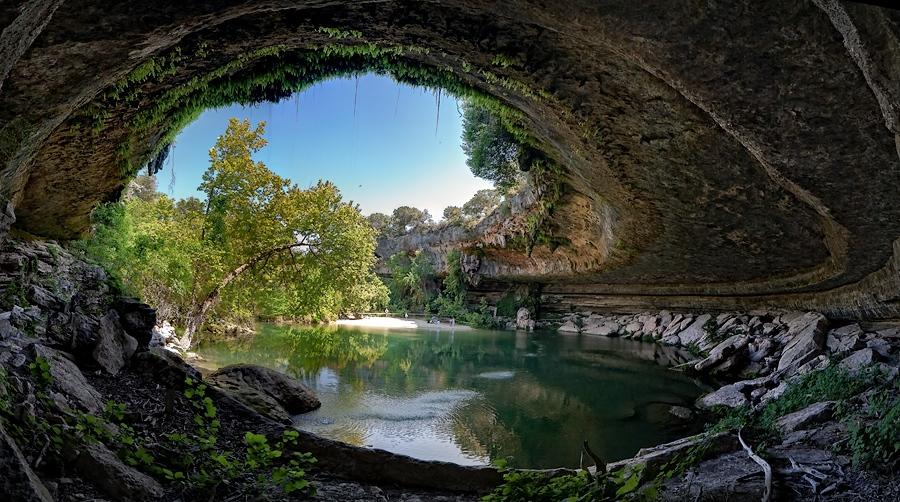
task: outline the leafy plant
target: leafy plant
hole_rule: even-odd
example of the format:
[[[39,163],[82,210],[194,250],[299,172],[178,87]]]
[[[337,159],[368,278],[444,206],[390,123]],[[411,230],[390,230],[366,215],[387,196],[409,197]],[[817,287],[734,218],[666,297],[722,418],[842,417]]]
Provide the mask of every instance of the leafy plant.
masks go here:
[[[849,437],[849,446],[852,456],[854,465],[858,467],[872,467],[884,470],[889,472],[893,471],[900,460],[900,397],[889,389],[885,389],[872,395],[865,407],[860,413],[849,417],[846,421]]]
[[[482,498],[482,502],[517,502],[521,501],[538,502],[599,502],[629,500],[652,500],[655,496],[655,491],[652,487],[641,492],[640,483],[643,466],[641,465],[629,471],[621,470],[592,475],[587,470],[580,470],[575,473],[549,477],[546,473],[538,471],[509,470],[503,469],[503,483],[488,495]]]

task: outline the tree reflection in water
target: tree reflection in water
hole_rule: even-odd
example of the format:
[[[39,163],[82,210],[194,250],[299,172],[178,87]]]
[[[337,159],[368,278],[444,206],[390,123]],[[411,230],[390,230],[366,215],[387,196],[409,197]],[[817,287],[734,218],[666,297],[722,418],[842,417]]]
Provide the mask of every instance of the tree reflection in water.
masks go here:
[[[315,389],[324,403],[320,410],[297,418],[298,427],[355,444],[369,445],[424,458],[481,464],[496,458],[512,456],[514,465],[529,467],[578,466],[581,441],[587,438],[604,459],[613,460],[632,455],[638,449],[694,431],[693,423],[679,423],[668,411],[670,405],[687,405],[701,393],[701,387],[681,374],[666,370],[652,361],[680,357],[662,347],[633,341],[603,338],[486,331],[452,333],[432,330],[363,330],[332,327],[261,325],[257,336],[248,342],[201,345],[199,352],[215,367],[244,361],[279,369],[297,377]]]

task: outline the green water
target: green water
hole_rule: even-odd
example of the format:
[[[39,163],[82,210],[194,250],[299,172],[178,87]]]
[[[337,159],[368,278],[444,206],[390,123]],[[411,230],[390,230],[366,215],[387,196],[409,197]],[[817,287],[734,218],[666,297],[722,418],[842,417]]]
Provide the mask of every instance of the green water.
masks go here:
[[[320,410],[294,418],[298,428],[357,445],[375,447],[424,459],[449,461],[465,464],[485,464],[494,459],[512,456],[514,466],[534,468],[579,465],[581,441],[587,439],[604,460],[612,461],[633,455],[640,448],[675,439],[696,430],[696,424],[680,422],[668,412],[670,405],[688,405],[703,392],[698,383],[654,363],[654,359],[672,356],[658,345],[603,337],[487,331],[402,330],[260,325],[257,337],[241,343],[206,344],[197,349],[207,370],[240,362],[259,364],[294,375],[316,391],[323,404]]]

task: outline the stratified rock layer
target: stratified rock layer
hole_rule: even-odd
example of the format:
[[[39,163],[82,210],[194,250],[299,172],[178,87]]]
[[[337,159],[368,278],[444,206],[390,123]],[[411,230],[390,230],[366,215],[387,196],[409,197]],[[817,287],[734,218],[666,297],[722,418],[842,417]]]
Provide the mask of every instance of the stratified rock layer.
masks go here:
[[[262,71],[250,58],[256,49],[278,46],[284,55],[329,44],[416,47],[402,56],[411,62],[456,73],[465,84],[490,94],[523,112],[527,125],[546,153],[561,166],[564,186],[542,228],[559,247],[539,244],[531,250],[509,244],[527,231],[524,225],[499,222],[469,244],[478,250],[472,269],[483,295],[501,295],[511,282],[540,283],[547,308],[638,309],[655,307],[737,310],[771,305],[824,312],[830,316],[882,318],[900,315],[900,186],[897,182],[900,100],[900,12],[837,0],[744,2],[580,0],[569,2],[451,0],[439,3],[322,1],[124,2],[100,5],[89,0],[42,1],[20,10],[16,1],[0,5],[0,146],[0,196],[13,200],[20,228],[42,236],[72,238],[87,229],[89,212],[98,202],[115,198],[127,181],[121,166],[146,160],[162,136],[160,129],[133,130],[165,95],[224,68],[230,79]],[[144,82],[109,109],[100,107],[133,70],[181,49],[188,59]],[[277,97],[279,89],[259,88],[252,98]],[[536,192],[521,200],[524,207],[543,195]]]

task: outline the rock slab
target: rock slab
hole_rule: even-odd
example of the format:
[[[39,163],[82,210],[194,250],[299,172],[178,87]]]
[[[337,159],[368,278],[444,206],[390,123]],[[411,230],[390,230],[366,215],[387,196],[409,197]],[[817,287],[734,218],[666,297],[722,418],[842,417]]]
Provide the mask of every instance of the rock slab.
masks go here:
[[[289,422],[292,415],[305,413],[319,408],[321,403],[313,391],[295,379],[277,371],[259,366],[247,364],[238,364],[223,368],[209,375],[208,382],[224,390],[265,416],[284,422]]]

